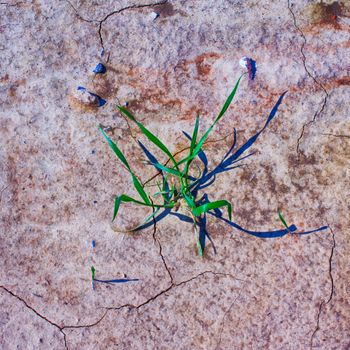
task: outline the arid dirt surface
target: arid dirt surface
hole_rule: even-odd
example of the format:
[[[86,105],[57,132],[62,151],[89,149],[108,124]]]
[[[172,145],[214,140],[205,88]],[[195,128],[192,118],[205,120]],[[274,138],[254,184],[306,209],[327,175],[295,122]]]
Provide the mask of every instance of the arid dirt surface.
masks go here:
[[[350,83],[350,4],[348,0],[341,2],[298,1],[174,0],[155,2],[144,0],[93,0],[16,1],[4,0],[0,5],[0,266],[0,348],[4,350],[21,349],[143,349],[198,349],[345,350],[350,348],[350,121],[349,117]],[[139,223],[153,211],[122,203],[116,222],[111,224],[115,196],[124,193],[137,198],[130,175],[114,155],[98,129],[100,123],[125,154],[134,172],[145,182],[157,172],[154,168],[143,163],[145,157],[135,141],[139,138],[161,163],[168,159],[146,140],[135,124],[126,122],[115,106],[128,104],[128,109],[180,159],[186,153],[178,153],[189,144],[182,131],[192,134],[196,114],[200,115],[200,136],[209,127],[245,68],[238,63],[243,56],[256,60],[256,77],[244,75],[232,105],[214,129],[204,147],[209,169],[215,168],[232,144],[234,128],[237,135],[235,151],[262,129],[271,111],[282,94],[287,90],[274,118],[242,157],[254,153],[234,164],[240,166],[217,175],[214,182],[202,191],[211,200],[227,199],[233,205],[233,222],[246,230],[258,232],[284,230],[277,211],[301,232],[327,227],[309,235],[287,234],[282,237],[261,239],[238,229],[208,213],[206,227],[213,243],[208,240],[203,257],[198,256],[193,224],[180,220],[182,209],[135,233],[120,232]],[[117,284],[91,283],[92,264],[99,279],[131,278],[139,281]],[[96,97],[79,89],[80,85],[107,101],[99,108]],[[94,74],[93,70],[100,61],[108,68],[105,74]],[[155,187],[144,187],[152,195]]]

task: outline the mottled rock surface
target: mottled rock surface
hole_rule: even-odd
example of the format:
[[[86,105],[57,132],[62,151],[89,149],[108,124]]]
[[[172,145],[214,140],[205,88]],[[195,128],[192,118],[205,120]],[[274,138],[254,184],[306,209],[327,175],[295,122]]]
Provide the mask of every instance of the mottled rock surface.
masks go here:
[[[350,199],[349,40],[350,2],[302,1],[169,0],[161,2],[133,1],[9,1],[0,2],[0,140],[0,259],[2,270],[0,281],[0,349],[318,349],[350,349],[350,242],[349,219]],[[153,226],[134,234],[120,233],[120,228],[134,225],[151,212],[128,205],[122,206],[118,223],[111,225],[114,195],[122,193],[135,196],[130,176],[113,155],[97,128],[101,123],[128,157],[131,166],[144,182],[156,172],[141,162],[143,156],[132,137],[137,137],[146,142],[134,125],[129,126],[115,108],[116,103],[124,104],[175,153],[188,144],[181,130],[191,133],[197,113],[201,116],[201,134],[209,126],[244,69],[238,63],[243,56],[254,58],[258,66],[254,81],[244,76],[233,104],[214,130],[209,142],[204,148],[211,168],[218,164],[232,142],[232,129],[237,128],[237,148],[262,128],[272,108],[284,91],[288,91],[275,117],[248,152],[256,152],[241,162],[244,166],[222,174],[206,192],[211,200],[225,198],[233,203],[233,221],[250,231],[282,230],[277,211],[302,231],[328,225],[328,229],[309,235],[260,240],[208,215],[207,230],[211,235],[217,251],[208,243],[204,257],[198,257],[192,225],[169,215]],[[138,282],[114,285],[98,284],[92,290],[90,265],[95,265],[97,278],[139,278]],[[108,101],[99,108],[95,97],[76,92],[79,85]],[[106,65],[107,73],[95,75],[92,71],[100,61]],[[167,159],[150,146],[161,162]]]

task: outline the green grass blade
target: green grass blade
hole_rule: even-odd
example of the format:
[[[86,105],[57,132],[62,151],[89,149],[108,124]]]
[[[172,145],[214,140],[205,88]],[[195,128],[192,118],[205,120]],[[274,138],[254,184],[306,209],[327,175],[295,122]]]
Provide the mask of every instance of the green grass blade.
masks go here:
[[[289,228],[285,220],[280,211],[278,211],[278,214],[279,218],[285,227],[289,230]]]
[[[200,140],[194,150],[193,153],[192,157],[194,157],[198,154],[200,150],[207,138],[209,134],[215,125],[221,118],[227,110],[231,103],[235,95],[240,82],[240,81],[242,77],[241,75],[234,88],[224,104],[220,112],[216,118],[213,123],[205,133]]]
[[[134,186],[137,191],[142,199],[143,199],[145,203],[150,204],[152,204],[151,203],[148,196],[143,187],[137,178],[132,171],[125,157],[121,151],[118,147],[108,136],[100,126],[99,128],[100,130],[107,141],[109,145],[113,151],[119,159],[126,167],[130,174],[131,174]],[[115,218],[115,214],[113,217]]]
[[[180,177],[182,176],[180,172],[177,170],[170,168],[166,167],[159,163],[149,163],[154,166],[160,170],[164,171],[171,174],[178,176],[176,177]]]
[[[144,201],[145,203],[150,204],[152,204],[151,203],[147,194],[144,190],[143,186],[141,184],[137,178],[133,173],[132,175],[133,183],[135,188],[141,197]]]
[[[195,207],[195,203],[193,199],[193,198],[185,193],[182,193],[183,196],[185,200],[189,207],[193,210]]]
[[[156,207],[156,208],[152,214],[145,219],[142,223],[135,227],[125,231],[130,232],[136,231],[138,230],[145,224],[149,221],[158,213],[162,206],[152,205],[152,203],[148,205],[149,204],[142,203],[130,197],[125,195],[121,195],[121,196],[116,197],[115,204],[115,208],[112,222],[113,221],[117,215],[119,207],[121,202],[133,202],[137,204],[144,205],[151,207]]]
[[[138,230],[144,225],[148,222],[159,212],[160,208],[157,208],[152,214],[145,219],[144,220],[142,223],[135,227],[131,229],[125,231],[129,232],[133,232]]]
[[[222,207],[227,207],[229,219],[231,222],[232,218],[232,204],[225,200],[218,200],[218,201],[206,203],[200,206],[193,209],[192,208],[192,213],[196,216],[200,216],[200,215],[209,211],[210,210],[216,209]]]
[[[114,210],[112,221],[112,223],[115,219],[117,215],[120,205],[122,198],[121,200],[121,196],[117,196],[115,199]]]
[[[121,202],[131,202],[139,205],[151,207],[160,208],[173,208],[174,204],[172,203],[171,203],[167,205],[163,205],[153,204],[152,206],[152,203],[150,204],[139,201],[131,197],[124,194],[120,196],[121,198]]]
[[[192,155],[189,156],[181,160],[178,164],[179,165],[189,161],[191,159],[195,158],[199,152],[210,133],[215,125],[221,118],[227,110],[231,103],[235,95],[241,79],[243,75],[238,79],[234,88],[224,104],[220,112],[216,118],[213,123],[201,138],[200,140],[193,151]]]
[[[113,151],[119,159],[126,167],[129,171],[131,174],[131,170],[129,165],[125,157],[121,151],[118,147],[108,136],[100,126],[99,129],[107,141],[109,145]]]
[[[196,144],[198,132],[199,122],[199,116],[196,117],[195,125],[192,136],[191,141],[189,153],[189,157],[192,155],[194,148]],[[189,158],[185,165],[183,172],[183,173],[185,176],[187,182],[187,178],[190,164],[191,164],[192,159]]]
[[[222,109],[216,119],[215,118],[214,124],[222,117],[230,105],[235,95],[241,79],[243,75],[242,74],[236,83],[236,84],[234,88],[229,96],[226,101]]]
[[[166,154],[172,161],[175,167],[177,168],[177,163],[173,156],[166,146],[152,133],[145,127],[144,127],[142,123],[138,122],[132,114],[126,109],[121,106],[117,106],[117,107],[121,113],[122,113],[131,120],[136,123],[144,135],[154,144]]]
[[[190,148],[190,153],[191,155],[193,151],[196,144],[198,132],[199,124],[199,116],[196,117],[196,118],[194,130],[192,136]]]
[[[157,182],[157,184],[159,191],[153,194],[154,197],[161,195],[163,199],[163,203],[166,204],[168,203],[172,196],[174,191],[175,190],[171,189],[166,190],[166,181],[167,181],[166,177],[163,177],[162,186]]]
[[[154,193],[154,195],[152,196],[156,197],[160,195],[162,195],[162,196],[171,193],[168,191],[162,191]]]
[[[197,251],[200,257],[203,257],[203,250],[200,243],[199,238],[197,240]]]

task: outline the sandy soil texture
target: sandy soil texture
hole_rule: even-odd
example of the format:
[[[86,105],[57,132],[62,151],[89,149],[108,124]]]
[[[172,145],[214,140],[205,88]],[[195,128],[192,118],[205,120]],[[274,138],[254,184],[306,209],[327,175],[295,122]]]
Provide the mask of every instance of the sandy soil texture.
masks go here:
[[[306,1],[170,0],[166,1],[128,0],[112,1],[54,0],[4,1],[0,4],[0,266],[0,349],[198,349],[345,350],[350,348],[350,189],[350,127],[349,110],[350,90],[349,1]],[[274,118],[243,156],[253,152],[251,156],[237,162],[238,167],[217,175],[214,182],[202,191],[211,200],[226,199],[233,204],[233,221],[242,228],[252,231],[284,230],[277,210],[301,232],[329,226],[324,230],[308,235],[287,234],[283,237],[263,239],[250,235],[208,214],[206,227],[213,241],[208,240],[204,256],[198,257],[192,225],[170,214],[136,234],[124,233],[119,230],[137,224],[151,211],[131,205],[122,205],[116,223],[111,223],[115,195],[123,193],[137,197],[131,178],[111,151],[97,127],[100,123],[126,155],[132,168],[143,183],[157,172],[143,163],[144,156],[135,141],[139,138],[162,163],[168,159],[145,139],[135,124],[128,123],[116,109],[116,104],[128,104],[128,109],[176,154],[189,144],[182,131],[192,133],[196,115],[200,115],[200,135],[209,127],[244,69],[239,63],[245,55],[256,62],[256,77],[244,76],[232,105],[213,131],[203,148],[208,160],[208,169],[215,169],[232,143],[234,127],[237,134],[236,150],[261,130],[281,94],[286,92]],[[91,283],[92,264],[98,279],[127,278],[139,280],[120,284]],[[98,62],[106,66],[106,74],[92,73]],[[107,102],[101,107],[97,96]],[[152,194],[155,187],[145,187]]]

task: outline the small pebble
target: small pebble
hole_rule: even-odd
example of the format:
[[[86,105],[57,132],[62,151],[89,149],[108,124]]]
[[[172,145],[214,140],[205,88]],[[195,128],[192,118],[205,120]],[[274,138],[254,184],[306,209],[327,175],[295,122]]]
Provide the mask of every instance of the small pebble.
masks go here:
[[[94,95],[90,94],[86,89],[85,87],[79,86],[77,89],[77,97],[81,103],[88,105],[97,105],[98,103],[98,98]]]
[[[103,127],[103,129],[106,133],[107,132],[113,131],[113,128],[110,126],[105,126],[107,127]]]
[[[247,63],[248,57],[242,57],[239,62],[240,66],[244,68],[247,68]]]
[[[106,104],[106,100],[105,100],[96,94],[93,93],[89,91],[84,87],[82,86],[78,86],[77,91],[77,96],[76,96],[81,103],[92,106],[96,106],[100,107]]]
[[[106,68],[102,63],[98,63],[93,71],[96,74],[102,74],[106,73]]]
[[[159,13],[155,12],[151,12],[150,15],[149,15],[152,20],[154,20],[158,18],[159,17]]]
[[[241,66],[246,69],[247,69],[249,76],[249,80],[254,80],[254,79],[256,75],[256,61],[251,58],[246,57],[242,57],[239,62],[240,66]]]

